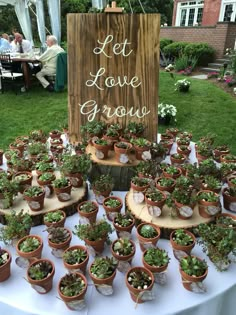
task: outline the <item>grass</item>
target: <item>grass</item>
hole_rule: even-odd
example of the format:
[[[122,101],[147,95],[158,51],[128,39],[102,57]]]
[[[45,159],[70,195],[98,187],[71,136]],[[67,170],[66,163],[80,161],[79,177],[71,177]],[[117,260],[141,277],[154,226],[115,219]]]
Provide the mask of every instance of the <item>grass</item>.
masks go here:
[[[189,93],[182,93],[175,91],[174,85],[174,81],[168,73],[160,72],[160,79],[159,100],[163,103],[174,104],[177,108],[177,122],[176,127],[182,130],[193,132],[193,141],[197,141],[202,136],[209,134],[216,134],[216,144],[227,144],[232,149],[232,153],[236,154],[236,145],[235,141],[236,135],[236,130],[235,126],[236,118],[236,99],[213,84],[206,80],[188,79],[192,82]],[[67,92],[55,93],[50,93],[39,87],[35,87],[27,93],[21,93],[17,95],[10,91],[0,94],[0,148],[6,149],[16,136],[29,134],[32,129],[41,129],[47,132],[53,129],[58,129],[63,122],[67,119]],[[159,126],[159,132],[163,132],[167,126]],[[183,78],[177,76],[176,79]]]

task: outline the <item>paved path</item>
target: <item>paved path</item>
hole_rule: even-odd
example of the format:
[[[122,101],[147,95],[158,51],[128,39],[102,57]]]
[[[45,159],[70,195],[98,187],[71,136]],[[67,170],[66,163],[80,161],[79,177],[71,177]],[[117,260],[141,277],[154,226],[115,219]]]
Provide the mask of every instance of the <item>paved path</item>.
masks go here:
[[[207,75],[205,74],[199,74],[201,75],[197,75],[191,76],[191,78],[198,79],[203,79],[201,80],[207,79]]]

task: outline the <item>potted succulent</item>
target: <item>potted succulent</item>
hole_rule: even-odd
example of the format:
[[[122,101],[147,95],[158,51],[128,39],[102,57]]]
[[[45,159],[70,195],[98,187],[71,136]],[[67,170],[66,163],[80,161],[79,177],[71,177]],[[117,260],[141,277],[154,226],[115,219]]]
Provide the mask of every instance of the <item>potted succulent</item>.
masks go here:
[[[171,127],[166,129],[166,133],[172,135],[174,138],[175,139],[179,132],[179,129],[174,127]]]
[[[216,193],[208,190],[202,190],[197,193],[198,207],[199,212],[200,216],[204,217],[205,218],[211,218],[215,215],[221,211],[219,196],[220,195]]]
[[[94,249],[95,253],[102,253],[104,249],[104,244],[105,242],[109,242],[109,234],[113,233],[112,232],[112,229],[109,223],[104,220],[100,220],[95,223],[89,224],[83,224],[75,225],[75,230],[73,233],[86,243],[86,245],[90,246]]]
[[[28,153],[31,159],[33,160],[37,159],[37,155],[43,153],[47,153],[47,147],[45,143],[37,142],[32,142],[31,144],[30,142],[27,148]]]
[[[229,266],[232,261],[230,254],[236,257],[236,230],[231,227],[225,227],[220,225],[210,224],[205,224],[201,223],[195,230],[198,236],[200,236],[200,240],[198,242],[203,249],[203,250],[214,264],[218,271],[222,271],[227,270]]]
[[[172,192],[170,197],[167,199],[167,203],[169,207],[173,207],[173,203],[176,211],[177,216],[181,219],[183,220],[187,220],[191,218],[193,214],[196,201],[196,199],[192,189],[187,188],[183,187],[175,187],[174,191]]]
[[[194,287],[199,287],[199,283],[201,283],[206,277],[208,273],[208,267],[206,262],[195,256],[187,256],[180,259],[180,266],[179,268],[182,279],[182,283],[185,289],[195,292],[200,292]]]
[[[98,159],[107,159],[108,157],[109,150],[110,150],[112,146],[112,142],[109,142],[111,141],[107,139],[93,138],[92,142],[94,147],[96,148],[95,154]]]
[[[150,179],[134,176],[131,180],[131,188],[135,191],[141,192],[145,192],[149,186],[150,181],[148,180]]]
[[[24,198],[27,202],[29,206],[32,211],[39,211],[43,209],[44,205],[45,191],[42,187],[38,186],[30,186],[24,190],[23,196]]]
[[[19,141],[20,142],[14,142],[10,143],[9,147],[11,150],[15,150],[15,149],[20,151],[20,157],[23,157],[23,152],[24,154],[25,147],[24,143]]]
[[[9,278],[11,273],[10,266],[12,259],[12,257],[9,251],[0,247],[0,282],[4,282],[5,281]]]
[[[29,266],[27,270],[27,280],[31,285],[38,293],[43,294],[47,293],[52,289],[53,283],[53,279],[55,272],[55,267],[53,262],[47,259],[39,259],[37,260],[32,262]]]
[[[46,134],[41,130],[32,130],[30,133],[29,138],[29,142],[40,142],[45,143],[47,139]]]
[[[113,293],[112,285],[115,277],[116,275],[116,269],[118,264],[116,260],[112,257],[96,257],[92,264],[90,265],[89,272],[90,277],[99,293],[100,293],[104,294],[103,289],[104,291],[104,284],[105,286],[106,291],[110,290],[109,291],[109,294],[106,292],[106,295],[110,295]]]
[[[111,141],[112,145],[113,144],[119,140],[119,132],[116,128],[110,127],[106,130],[106,131],[103,137],[105,139]]]
[[[160,237],[161,233],[160,228],[157,226],[151,223],[142,223],[137,226],[137,237],[139,241],[140,247],[142,251],[150,247],[154,247],[157,243]]]
[[[81,217],[84,218],[90,222],[88,223],[94,223],[96,220],[97,215],[99,208],[97,203],[93,201],[83,201],[85,202],[81,202],[77,207],[78,212]]]
[[[179,259],[179,253],[183,252],[189,255],[190,255],[191,252],[196,243],[196,239],[194,235],[194,234],[187,230],[183,229],[179,229],[172,231],[170,235],[170,241],[174,254],[177,259]]]
[[[62,157],[62,165],[60,166],[60,170],[64,175],[65,177],[69,178],[71,182],[73,187],[81,187],[83,183],[83,180],[86,180],[89,172],[91,168],[92,164],[90,157],[90,155],[86,154],[81,154],[80,156],[76,155],[67,154],[63,154]]]
[[[160,171],[159,164],[156,160],[146,160],[148,161],[143,161],[139,162],[139,163],[136,167],[136,172],[137,172],[139,177],[149,178],[150,179],[154,179]]]
[[[62,177],[57,179],[52,182],[53,188],[59,201],[61,202],[65,202],[71,199],[71,192],[72,186],[69,179],[65,177]]]
[[[144,152],[150,152],[151,142],[144,138],[132,138],[130,141],[133,146],[134,146],[136,159],[139,160],[144,160],[146,159],[144,154],[146,153]],[[151,154],[150,153],[150,157],[149,160],[151,158]]]
[[[152,206],[159,207],[160,209],[161,210],[165,203],[166,199],[166,197],[164,193],[160,191],[155,187],[150,187],[146,190],[145,195],[145,201],[149,208],[149,206]]]
[[[70,245],[71,240],[72,238],[72,234],[70,230],[64,227],[49,227],[47,228],[48,236],[48,244],[52,249],[53,254],[57,257],[61,258],[64,250],[68,248]]]
[[[216,224],[224,227],[232,228],[236,228],[236,216],[228,213],[221,213],[217,215],[216,220]]]
[[[183,155],[179,153],[175,153],[170,155],[171,164],[174,165],[180,165],[184,163],[186,159],[185,155]]]
[[[35,258],[40,259],[41,257],[43,246],[43,241],[41,237],[37,235],[27,235],[19,240],[17,243],[16,248],[17,254],[24,259],[29,260],[27,261],[31,262],[35,260]],[[17,264],[20,266],[20,265],[18,262]]]
[[[173,191],[175,187],[175,180],[172,178],[164,177],[160,177],[155,180],[156,188],[161,191],[173,192]]]
[[[215,177],[210,175],[206,175],[202,180],[201,187],[204,190],[208,190],[212,191],[216,193],[219,193],[221,189],[222,185],[221,181],[216,178]]]
[[[220,162],[223,163],[236,163],[236,155],[230,154],[228,154],[224,155],[224,154],[220,156]]]
[[[98,121],[94,120],[90,122],[88,122],[79,129],[81,129],[81,133],[84,137],[87,134],[90,138],[94,136],[95,136],[99,137],[103,135],[104,131],[106,128],[106,123],[102,121]]]
[[[127,271],[125,279],[126,285],[130,293],[130,295],[132,299],[135,303],[142,303],[148,300],[150,300],[154,298],[151,291],[154,285],[154,277],[152,272],[147,269],[143,267],[134,267],[132,268],[131,268]],[[149,295],[148,296],[148,299],[146,299],[145,294]]]
[[[32,224],[32,220],[31,216],[22,209],[19,212],[13,211],[5,216],[6,221],[6,225],[0,228],[0,241],[2,241],[6,244],[10,244],[15,240],[16,240],[20,239],[29,234]]]
[[[182,155],[186,157],[187,158],[191,152],[191,148],[187,145],[180,145],[178,146],[177,147],[177,153]]]
[[[14,172],[27,171],[31,171],[32,167],[33,164],[31,160],[23,158],[20,158],[16,156],[13,156],[10,161],[10,162],[12,166],[12,170],[13,168]]]
[[[50,130],[49,135],[51,139],[60,139],[61,137],[61,131],[56,129],[55,129],[51,131]]]
[[[80,245],[76,245],[70,247],[65,250],[62,257],[64,266],[68,269],[70,273],[75,272],[81,272],[85,275],[87,265],[89,260],[89,255],[87,250],[86,247]]]
[[[166,177],[170,177],[175,179],[181,176],[182,173],[180,168],[177,167],[172,165],[168,165],[170,166],[166,166],[163,170],[163,176]]]
[[[231,176],[230,175],[227,179],[227,183],[229,187],[236,187],[236,172],[235,175]]]
[[[46,172],[39,175],[38,174],[37,180],[37,184],[38,182],[39,186],[43,187],[45,191],[45,197],[49,197],[53,192],[52,182],[56,179],[56,176],[51,172]]]
[[[53,172],[54,170],[54,164],[51,162],[40,161],[35,164],[35,168],[37,175],[41,175],[42,173],[49,172]]]
[[[222,155],[226,155],[230,153],[229,147],[226,145],[218,145],[220,146],[216,146],[213,150],[213,156],[215,161],[220,162],[220,156]]]
[[[87,289],[88,284],[86,278],[83,274],[79,273],[74,273],[70,274],[67,274],[61,278],[58,284],[58,292],[60,297],[64,302],[69,309],[72,310],[80,310],[85,307],[85,304],[84,299]]]
[[[44,224],[48,227],[64,227],[65,222],[66,218],[66,213],[62,210],[58,209],[58,210],[47,212],[48,213],[44,214],[43,219]]]
[[[127,142],[122,142],[116,142],[114,145],[115,157],[116,161],[120,163],[125,164],[129,162],[129,154],[132,147],[132,144],[131,144]]]
[[[142,262],[145,268],[149,270],[154,274],[155,280],[157,283],[161,284],[165,284],[166,280],[165,272],[168,266],[170,259],[167,252],[165,250],[157,248],[148,248],[148,249],[144,251],[142,258]]]
[[[222,192],[223,198],[223,204],[225,209],[231,211],[236,212],[236,186],[234,187],[225,187]]]
[[[15,173],[13,177],[15,181],[19,184],[19,192],[22,193],[23,193],[25,189],[29,186],[31,186],[32,182],[33,176],[31,172],[23,171],[25,172],[19,172]]]
[[[166,153],[166,149],[162,144],[153,142],[150,149],[152,160],[154,160],[159,163],[163,160],[164,160],[167,152]]]
[[[14,197],[18,194],[19,190],[19,185],[17,181],[15,180],[11,180],[7,178],[7,173],[3,172],[1,172],[0,179],[0,197],[1,207],[4,208],[9,208],[13,205],[13,201]]]
[[[108,220],[112,221],[117,214],[120,213],[121,210],[123,206],[123,202],[119,197],[113,196],[109,196],[111,197],[106,197],[103,202],[103,207],[106,213]]]
[[[116,231],[118,238],[122,236],[123,235],[127,235],[127,233],[130,234],[135,223],[134,217],[128,212],[127,212],[124,214],[118,213],[116,217],[113,220],[113,225]]]
[[[98,204],[102,204],[104,199],[109,196],[114,186],[114,181],[110,174],[104,174],[106,175],[102,175],[97,178],[92,182],[91,187],[95,195],[96,201],[97,199]]]
[[[121,238],[116,240],[111,244],[111,252],[114,258],[119,262],[125,263],[124,262],[128,263],[129,268],[135,253],[136,249],[135,244],[132,240],[125,238]],[[120,264],[120,267],[118,264],[118,268],[121,272],[122,271],[127,268],[125,268],[124,264]]]
[[[200,162],[207,159],[212,158],[213,154],[212,153],[212,147],[207,143],[201,142],[199,141],[196,146],[195,149],[196,147],[196,156],[198,160],[198,162]]]
[[[232,176],[232,174],[236,172],[236,163],[221,163],[220,174],[223,181],[226,181],[228,177]]]
[[[145,128],[143,124],[144,123],[139,123],[132,121],[130,121],[127,126],[124,132],[127,133],[128,133],[132,136],[133,136],[137,137],[142,135],[145,129]]]

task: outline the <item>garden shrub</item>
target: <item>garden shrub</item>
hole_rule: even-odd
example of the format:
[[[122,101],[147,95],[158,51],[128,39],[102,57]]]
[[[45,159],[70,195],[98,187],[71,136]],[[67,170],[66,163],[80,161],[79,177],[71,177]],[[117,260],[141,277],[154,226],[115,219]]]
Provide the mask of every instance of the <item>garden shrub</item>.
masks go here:
[[[214,59],[214,54],[215,52],[213,48],[206,43],[202,43],[200,42],[198,43],[189,43],[185,46],[184,50],[184,54],[185,54],[190,57],[194,57],[198,59],[198,65],[206,65]]]
[[[163,50],[166,55],[170,55],[175,58],[181,56],[184,52],[185,47],[190,43],[184,42],[174,42],[170,44],[166,46],[165,46]]]
[[[185,74],[190,74],[195,68],[198,62],[198,59],[195,57],[190,57],[184,54],[179,57],[175,59],[175,64],[174,66],[176,71],[179,72],[179,71],[184,70],[190,73],[182,73]]]
[[[164,38],[160,39],[160,50],[162,51],[164,48],[165,47],[170,44],[173,43],[173,40],[167,38]]]

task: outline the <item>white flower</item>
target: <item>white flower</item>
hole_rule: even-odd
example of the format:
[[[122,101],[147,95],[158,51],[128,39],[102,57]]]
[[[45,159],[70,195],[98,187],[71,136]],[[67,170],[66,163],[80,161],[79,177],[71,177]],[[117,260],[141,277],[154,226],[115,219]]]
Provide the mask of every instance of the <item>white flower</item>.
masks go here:
[[[166,104],[160,103],[158,106],[158,115],[162,118],[166,117],[167,116],[172,117],[176,116],[177,110],[175,106],[170,104]]]

